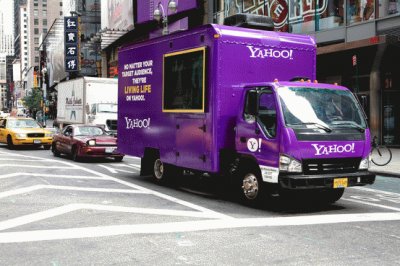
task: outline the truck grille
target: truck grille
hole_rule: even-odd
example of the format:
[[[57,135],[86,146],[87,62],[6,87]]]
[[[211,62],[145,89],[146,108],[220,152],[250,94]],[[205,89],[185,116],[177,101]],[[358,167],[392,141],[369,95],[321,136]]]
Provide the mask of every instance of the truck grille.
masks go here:
[[[334,159],[303,159],[303,170],[304,174],[309,175],[326,174],[333,173],[331,174],[340,173],[352,173],[357,171],[362,158],[336,158]]]
[[[28,132],[27,137],[32,138],[36,138],[34,137],[39,138],[37,137],[41,138],[45,136],[45,134],[43,133],[29,133]]]
[[[117,130],[117,120],[106,120],[107,128],[108,126],[109,130]]]

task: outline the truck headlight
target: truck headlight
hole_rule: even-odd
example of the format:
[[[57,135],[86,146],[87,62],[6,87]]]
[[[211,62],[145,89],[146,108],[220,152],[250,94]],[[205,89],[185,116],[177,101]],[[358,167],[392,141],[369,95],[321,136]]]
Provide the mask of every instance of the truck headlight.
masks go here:
[[[284,155],[280,155],[279,164],[279,170],[281,171],[288,172],[292,172],[301,173],[302,171],[302,163],[288,156]]]
[[[18,133],[17,132],[16,137],[20,139],[25,138],[27,138],[27,134],[25,133]]]
[[[359,170],[367,170],[369,168],[370,164],[370,158],[368,157],[363,159],[362,159],[359,166]]]
[[[94,140],[90,140],[86,143],[90,146],[95,146],[96,145],[96,141]]]

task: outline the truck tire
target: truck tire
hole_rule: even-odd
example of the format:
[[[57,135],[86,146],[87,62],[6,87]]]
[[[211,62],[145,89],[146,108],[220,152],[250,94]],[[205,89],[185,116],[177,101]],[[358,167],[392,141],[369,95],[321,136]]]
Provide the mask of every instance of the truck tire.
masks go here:
[[[179,173],[179,168],[173,165],[163,163],[159,158],[154,161],[153,170],[152,176],[156,182],[161,184],[170,183]]]
[[[247,162],[242,162],[239,167],[237,174],[238,178],[237,179],[237,188],[239,191],[240,200],[246,205],[253,206],[257,206],[265,200],[267,195],[264,182],[263,182],[260,169],[255,164]]]

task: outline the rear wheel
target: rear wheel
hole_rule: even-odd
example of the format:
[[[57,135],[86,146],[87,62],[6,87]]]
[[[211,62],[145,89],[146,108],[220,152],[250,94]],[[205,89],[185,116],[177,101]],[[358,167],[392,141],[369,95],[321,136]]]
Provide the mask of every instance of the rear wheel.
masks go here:
[[[123,160],[123,156],[117,156],[119,157],[114,157],[114,160],[117,162],[121,162]]]
[[[7,138],[7,143],[8,149],[12,150],[13,148],[14,150],[14,146],[13,141],[11,135],[8,135]]]
[[[153,171],[152,175],[154,179],[157,183],[166,183],[172,181],[179,173],[179,168],[175,166],[169,164],[163,163],[159,158],[154,161],[153,167]]]

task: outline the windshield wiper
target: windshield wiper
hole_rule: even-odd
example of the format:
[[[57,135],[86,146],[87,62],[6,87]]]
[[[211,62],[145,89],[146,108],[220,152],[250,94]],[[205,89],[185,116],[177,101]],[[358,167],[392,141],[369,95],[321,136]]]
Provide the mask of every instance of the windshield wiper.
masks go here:
[[[366,129],[362,127],[354,122],[350,121],[336,121],[332,124],[337,125],[345,125],[352,126],[352,128],[356,128],[357,129],[361,132],[364,132],[365,130]]]
[[[305,125],[313,125],[317,127],[326,131],[327,132],[331,132],[332,130],[332,129],[328,127],[318,123],[314,122],[300,122],[302,123],[298,123],[288,124],[288,126]]]

